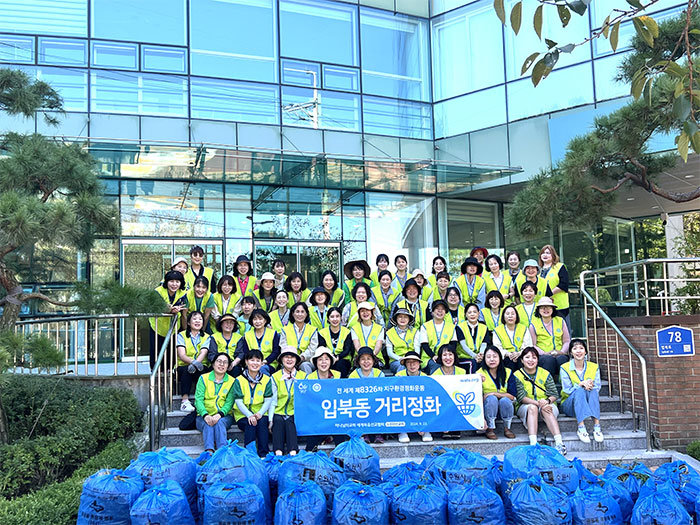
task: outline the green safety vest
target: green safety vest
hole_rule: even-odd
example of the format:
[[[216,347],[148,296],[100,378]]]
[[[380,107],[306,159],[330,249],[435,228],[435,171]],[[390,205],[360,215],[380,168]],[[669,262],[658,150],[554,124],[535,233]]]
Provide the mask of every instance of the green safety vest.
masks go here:
[[[385,322],[389,323],[392,306],[399,294],[400,293],[390,287],[387,296],[387,300],[385,300],[380,286],[372,287],[372,293],[378,307],[384,318]]]
[[[300,337],[298,337],[294,323],[290,323],[282,329],[286,337],[287,345],[297,348],[300,354],[307,350],[312,337],[317,330],[310,324],[306,323]]]
[[[536,370],[534,381],[535,385],[534,386],[529,377],[523,369],[520,369],[514,372],[516,378],[521,384],[526,392],[526,396],[537,401],[547,398],[546,391],[546,384],[547,380],[550,375],[545,369],[538,367]],[[521,406],[519,402],[517,406]]]
[[[505,352],[517,352],[521,350],[526,330],[528,329],[526,325],[518,324],[515,326],[514,335],[512,341],[507,331],[505,324],[501,324],[495,328],[494,333],[499,339]]]
[[[535,343],[543,352],[547,353],[561,350],[563,343],[563,328],[564,320],[560,317],[552,317],[552,325],[553,333],[550,333],[546,328],[541,318],[533,316],[532,323],[535,329],[537,340]]]
[[[477,372],[486,378],[482,383],[482,392],[484,396],[491,393],[507,393],[507,384],[509,379],[511,375],[511,370],[507,368],[505,370],[505,382],[497,389],[495,381],[491,375],[486,369],[480,368]]]
[[[522,303],[516,306],[516,311],[518,312],[519,320],[519,325],[522,325],[526,327],[530,326],[532,319],[534,319],[535,306],[534,305],[529,317],[525,307]]]
[[[257,349],[261,351],[264,357],[267,358],[272,353],[275,331],[265,326],[263,334],[259,345],[254,329],[251,329],[245,333],[245,338],[249,350]]]
[[[301,298],[299,302],[308,302],[309,296],[310,298],[311,293],[309,289],[305,289],[300,292],[300,296]],[[288,298],[288,304],[290,308],[297,303],[292,291],[287,292]]]
[[[243,395],[243,403],[253,414],[258,413],[264,403],[264,394],[268,384],[271,380],[270,376],[264,375],[259,372],[262,376],[260,383],[258,383],[252,392],[249,381],[242,375],[238,376],[236,379],[240,386],[241,391]],[[234,407],[233,411],[235,420],[237,421],[245,417],[244,415],[237,407],[234,402]]]
[[[386,331],[386,338],[390,340],[393,346],[394,353],[402,357],[409,351],[413,349],[414,339],[417,332],[417,328],[408,329],[404,337],[401,337],[395,327],[393,327]]]
[[[512,303],[513,299],[505,299],[505,296],[509,293],[512,286],[512,278],[508,272],[501,271],[501,278],[500,287],[491,273],[486,271],[483,275],[487,295],[490,291],[497,290],[502,294],[505,300],[504,307]]]
[[[340,307],[344,303],[345,299],[345,295],[342,289],[336,288],[331,296],[330,306]]]
[[[287,387],[287,382],[282,379],[283,370],[281,369],[272,375],[277,391],[277,404],[273,413],[280,415],[294,415],[294,383],[296,380],[307,379],[305,372],[297,371],[295,377],[292,381],[291,387]]]
[[[341,325],[336,346],[333,346],[329,325],[325,328],[319,330],[319,336],[323,337],[327,347],[332,351],[335,356],[337,356],[341,354],[343,350],[346,338],[351,335],[350,329]],[[348,355],[344,359],[349,361],[352,360],[352,356]]]
[[[235,379],[226,373],[224,376],[223,382],[218,384],[215,381],[215,375],[213,371],[209,373],[202,375],[199,380],[205,385],[205,396],[203,402],[208,415],[214,415],[221,411],[234,384]]]
[[[186,355],[192,359],[196,359],[202,348],[208,345],[209,335],[205,333],[200,336],[199,344],[195,346],[191,338],[186,336],[186,331],[181,331],[180,334],[183,338],[185,342]],[[189,364],[178,358],[178,366],[186,366]],[[207,366],[209,363],[206,354],[201,363]]]
[[[563,265],[562,263],[556,263],[549,270],[544,280],[551,290],[558,286],[559,282],[559,272]],[[569,308],[569,296],[568,292],[563,291],[553,294],[551,298],[555,306],[560,310]]]
[[[428,305],[427,301],[420,299],[414,304],[409,303],[405,298],[396,302],[394,309],[404,308],[410,311],[414,316],[413,324],[418,327],[422,326],[426,322],[427,316]]]
[[[159,336],[164,337],[166,336],[172,319],[172,317],[162,317],[156,318],[154,317],[149,319],[150,326]],[[167,289],[159,286],[154,289],[163,299],[167,303],[171,306],[181,299],[187,292],[184,290],[177,290],[172,304]]]
[[[328,322],[327,319],[327,315],[329,308],[327,305],[324,310],[320,315],[316,306],[309,306],[310,318],[310,324],[319,330],[325,327]]]
[[[197,303],[197,297],[196,297],[193,289],[190,289],[187,293],[188,313],[195,311],[201,312],[203,315],[210,297],[212,296],[211,292],[207,291],[201,299],[198,306]]]
[[[273,287],[271,296],[272,300],[270,302],[269,308],[262,295],[262,290],[263,289],[259,288],[253,291],[251,295],[255,298],[258,303],[259,307],[268,313],[272,311],[275,306],[274,295],[275,297],[275,288]]]
[[[567,373],[573,385],[577,385],[586,380],[595,380],[597,374],[598,368],[597,364],[589,361],[585,361],[584,375],[582,380],[578,375],[578,373],[575,369],[574,360],[571,360],[563,365],[560,369]],[[569,394],[561,390],[561,400],[562,402],[568,398]],[[574,370],[570,369],[574,366]],[[561,377],[561,370],[560,375]]]
[[[535,304],[540,298],[545,297],[546,293],[547,282],[543,279],[538,276],[537,275],[535,284],[536,286],[536,294],[534,300]],[[526,282],[527,278],[523,272],[522,272],[516,277],[515,286],[518,293],[521,297],[521,289],[522,285]]]
[[[237,292],[232,293],[227,304],[225,310],[223,304],[223,298],[222,294],[217,292],[213,294],[214,302],[217,310],[221,316],[227,313],[233,315],[235,307],[238,302],[240,298],[240,294]],[[216,321],[211,317],[209,322],[212,333],[217,333],[216,325]]]
[[[227,353],[233,360],[234,356],[238,341],[243,337],[239,332],[233,332],[229,341],[226,341],[222,333],[218,332],[212,335],[213,339],[217,344],[217,352],[222,352]]]
[[[279,310],[276,309],[271,311],[269,315],[271,319],[270,325],[276,332],[281,334],[283,330],[284,326],[282,322],[281,318],[279,314]],[[288,317],[288,319],[288,325],[290,322]]]

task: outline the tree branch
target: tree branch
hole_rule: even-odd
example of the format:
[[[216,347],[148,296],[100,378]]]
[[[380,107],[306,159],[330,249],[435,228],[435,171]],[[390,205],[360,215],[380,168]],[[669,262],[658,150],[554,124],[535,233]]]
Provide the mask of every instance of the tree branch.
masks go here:
[[[682,203],[691,201],[700,197],[700,186],[691,191],[687,192],[670,192],[656,185],[655,183],[651,182],[648,189],[650,192],[677,203]]]
[[[4,256],[18,248],[18,246],[17,245],[9,244],[2,248],[0,248],[0,260],[4,258]]]
[[[59,306],[75,306],[77,303],[74,301],[59,301],[52,299],[44,294],[39,292],[31,292],[33,293],[22,294],[18,297],[21,302],[25,302],[32,299],[39,299],[47,302],[54,305]]]
[[[595,185],[591,185],[590,188],[599,192],[603,194],[607,194],[616,191],[626,182],[634,179],[637,177],[631,173],[626,173],[624,177],[618,181],[616,185],[610,188],[604,189],[599,187]]]

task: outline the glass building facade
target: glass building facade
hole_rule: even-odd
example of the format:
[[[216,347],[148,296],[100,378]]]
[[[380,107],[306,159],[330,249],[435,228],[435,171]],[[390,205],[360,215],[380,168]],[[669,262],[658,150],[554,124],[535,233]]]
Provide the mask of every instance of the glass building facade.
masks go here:
[[[636,256],[633,223],[613,218],[593,232],[573,232],[554,226],[536,240],[521,240],[505,229],[502,218],[507,199],[498,188],[523,181],[562,157],[569,138],[586,131],[594,117],[626,103],[629,86],[614,82],[615,68],[628,51],[634,28],[622,25],[618,51],[614,54],[606,41],[593,41],[562,57],[554,72],[536,89],[519,73],[524,57],[540,45],[528,27],[517,38],[497,20],[490,0],[0,0],[0,66],[18,68],[54,86],[63,97],[66,113],[58,127],[48,127],[43,118],[25,119],[0,114],[0,129],[60,136],[87,142],[105,182],[107,198],[119,206],[122,230],[119,239],[101,239],[89,255],[40,248],[22,260],[24,282],[51,283],[58,288],[75,280],[112,278],[149,286],[156,284],[173,256],[187,253],[194,242],[206,246],[208,260],[221,274],[241,252],[254,256],[258,273],[267,269],[271,258],[281,256],[304,270],[313,284],[321,267],[341,268],[343,261],[366,257],[372,265],[377,253],[407,254],[411,265],[428,271],[433,255],[444,254],[454,273],[472,246],[480,245],[498,253],[517,248],[528,258],[545,242],[555,244],[575,275],[585,266],[612,264]],[[568,40],[582,40],[599,26],[616,3],[611,0],[595,0],[585,17],[575,16],[566,31]],[[657,20],[680,12],[682,1],[662,0],[653,6]],[[655,137],[655,149],[674,147],[669,137]],[[470,193],[494,187],[492,198],[480,191],[477,201]],[[543,21],[547,28],[561,26],[557,20]]]

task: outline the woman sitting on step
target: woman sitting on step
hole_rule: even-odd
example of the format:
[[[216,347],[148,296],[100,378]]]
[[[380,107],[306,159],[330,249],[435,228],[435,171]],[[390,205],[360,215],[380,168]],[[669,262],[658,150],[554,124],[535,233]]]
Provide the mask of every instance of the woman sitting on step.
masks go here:
[[[517,394],[517,385],[511,370],[505,367],[503,358],[500,351],[494,345],[489,345],[486,349],[478,372],[482,380],[482,384],[484,411],[487,426],[485,437],[496,441],[495,424],[496,419],[499,414],[505,425],[504,436],[510,439],[517,437],[511,430],[511,424],[514,413],[514,404]]]
[[[233,422],[233,417],[230,413],[235,399],[231,393],[235,379],[227,373],[231,363],[231,357],[225,352],[219,352],[214,356],[212,361],[213,367],[212,371],[199,377],[195,393],[196,425],[197,429],[202,432],[205,452],[212,452],[227,444],[227,431]]]

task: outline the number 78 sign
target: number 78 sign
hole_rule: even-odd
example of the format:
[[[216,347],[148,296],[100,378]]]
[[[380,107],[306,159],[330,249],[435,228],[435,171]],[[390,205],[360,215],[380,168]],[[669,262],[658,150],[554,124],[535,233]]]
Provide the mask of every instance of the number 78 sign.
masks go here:
[[[657,352],[659,357],[680,357],[695,356],[693,333],[691,329],[678,326],[671,326],[656,331]]]

